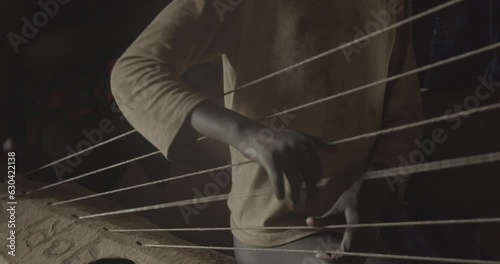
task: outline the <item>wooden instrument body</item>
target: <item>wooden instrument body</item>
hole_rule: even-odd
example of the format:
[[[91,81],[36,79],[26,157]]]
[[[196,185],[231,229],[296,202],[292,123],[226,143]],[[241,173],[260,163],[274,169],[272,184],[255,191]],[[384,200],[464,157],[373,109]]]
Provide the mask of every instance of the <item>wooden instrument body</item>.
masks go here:
[[[232,258],[213,251],[181,249],[146,248],[138,244],[166,244],[189,245],[189,243],[169,233],[117,233],[106,231],[114,229],[149,228],[159,228],[142,217],[131,214],[85,220],[75,217],[97,213],[118,210],[117,206],[106,199],[100,198],[53,207],[50,203],[89,194],[90,192],[74,184],[68,184],[63,186],[25,196],[17,195],[15,233],[15,257],[8,254],[9,249],[5,246],[6,237],[2,237],[0,245],[2,249],[0,256],[0,263],[26,263],[49,264],[59,263],[66,264],[85,264],[98,260],[108,258],[123,258],[132,260],[138,264],[171,263],[236,263]],[[0,217],[0,234],[8,234],[8,217]],[[7,200],[4,196],[0,205],[3,216],[8,209]],[[16,186],[21,187],[37,188],[36,184],[25,182]],[[0,185],[3,190],[7,190],[7,185]]]

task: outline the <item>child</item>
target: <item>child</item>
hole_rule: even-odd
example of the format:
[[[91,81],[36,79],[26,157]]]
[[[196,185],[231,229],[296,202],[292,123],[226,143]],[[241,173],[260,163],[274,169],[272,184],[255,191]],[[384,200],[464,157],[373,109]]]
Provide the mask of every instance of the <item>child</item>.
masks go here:
[[[332,147],[324,147],[316,138],[322,138],[331,141],[416,121],[421,118],[421,101],[417,76],[410,76],[282,116],[261,122],[254,121],[278,111],[310,102],[412,69],[414,64],[410,25],[383,33],[349,48],[293,69],[251,86],[231,93],[225,97],[225,108],[218,107],[180,80],[180,75],[191,65],[223,56],[225,92],[399,21],[409,14],[409,6],[405,1],[391,0],[313,0],[309,1],[273,0],[236,1],[232,0],[177,0],[163,10],[117,62],[112,74],[112,90],[118,103],[132,125],[170,160],[189,159],[188,147],[201,135],[231,145],[232,164],[250,159],[256,162],[233,169],[232,193],[228,201],[231,212],[231,227],[238,228],[304,225],[306,217],[325,214],[335,203],[334,213],[345,213],[347,223],[376,221],[377,210],[390,192],[384,181],[369,185],[356,181],[366,169],[398,166],[397,155],[407,155],[411,150],[410,143],[420,136],[420,128]],[[367,252],[374,240],[364,240],[369,231],[348,229],[341,244],[337,235],[310,230],[233,230],[236,247],[280,247],[315,250],[325,239],[332,248],[319,249]],[[236,256],[240,263],[317,263],[311,254],[279,254],[237,251]],[[360,261],[336,255],[320,254],[319,259],[328,260]],[[330,218],[319,219],[312,217],[307,221],[312,227],[331,223]],[[304,205],[300,200],[300,185],[306,183],[308,195]],[[323,178],[329,178],[328,183],[317,188],[316,183]],[[250,193],[263,189],[275,190],[270,192]],[[373,211],[362,211],[363,206]]]

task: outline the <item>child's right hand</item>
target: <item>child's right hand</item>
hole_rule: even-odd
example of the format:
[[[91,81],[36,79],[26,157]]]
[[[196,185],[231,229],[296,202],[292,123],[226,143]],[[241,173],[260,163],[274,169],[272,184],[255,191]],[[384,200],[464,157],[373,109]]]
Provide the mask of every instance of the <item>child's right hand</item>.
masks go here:
[[[289,208],[293,211],[301,210],[304,205],[300,196],[302,182],[306,183],[307,197],[311,197],[315,191],[316,184],[321,174],[321,166],[319,157],[317,152],[317,148],[325,144],[317,139],[293,130],[286,129],[278,132],[267,133],[265,138],[262,137],[262,130],[272,131],[264,127],[254,127],[249,131],[245,131],[246,138],[235,147],[250,160],[257,162],[265,169],[275,192],[277,198],[284,201]],[[288,188],[284,188],[287,183]],[[283,181],[286,177],[287,182]]]
[[[317,151],[318,147],[325,145],[322,141],[294,130],[285,129],[277,131],[272,130],[255,121],[230,110],[218,106],[210,102],[206,101],[193,108],[189,122],[194,130],[203,135],[227,144],[237,149],[250,160],[259,163],[266,171],[277,198],[284,201],[291,210],[296,210],[302,207],[301,194],[302,182],[306,184],[306,194],[308,198],[314,194],[317,181],[321,174],[321,166]],[[286,177],[287,182],[283,181]]]

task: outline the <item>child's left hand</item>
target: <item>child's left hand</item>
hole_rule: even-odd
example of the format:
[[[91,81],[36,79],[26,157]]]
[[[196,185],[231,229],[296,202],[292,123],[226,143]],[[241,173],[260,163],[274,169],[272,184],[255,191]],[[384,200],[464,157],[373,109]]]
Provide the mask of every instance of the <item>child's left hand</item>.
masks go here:
[[[327,213],[319,217],[308,217],[306,222],[309,226],[321,229],[324,226],[339,224],[338,218],[343,216],[347,225],[354,225],[362,223],[376,223],[380,210],[387,200],[385,195],[387,186],[383,186],[385,182],[364,182],[358,179],[349,189],[343,193],[337,201]],[[339,254],[334,254],[323,252],[317,254],[317,258],[328,263],[364,263],[365,259],[357,257],[347,256],[340,253],[351,252],[367,253],[372,249],[372,245],[376,243],[377,228],[346,228],[340,248],[331,250],[339,251]]]

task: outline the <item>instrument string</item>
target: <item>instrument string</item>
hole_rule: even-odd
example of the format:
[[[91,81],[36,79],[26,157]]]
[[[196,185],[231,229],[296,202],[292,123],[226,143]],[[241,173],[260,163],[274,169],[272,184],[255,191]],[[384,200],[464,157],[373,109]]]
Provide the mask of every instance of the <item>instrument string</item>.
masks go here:
[[[400,176],[404,172],[418,173],[491,163],[500,161],[500,152],[489,153],[393,168],[383,170],[368,172],[363,175],[363,180],[369,180]],[[452,0],[444,4],[435,7],[397,23],[344,44],[277,71],[225,92],[223,96],[242,90],[309,63],[376,36],[385,32],[402,26],[446,8],[464,1],[465,0]],[[448,64],[491,50],[496,51],[500,47],[500,43],[494,43],[485,47],[387,78],[301,105],[264,117],[261,121],[306,108],[344,96],[365,90],[369,88]],[[355,141],[456,118],[485,112],[500,109],[500,103],[490,105],[428,119],[412,123],[334,141],[327,144],[331,146]],[[331,225],[323,227],[321,230],[353,228],[366,228],[412,226],[445,225],[500,223],[500,218],[479,218],[469,219],[414,221],[344,225]],[[107,216],[170,208],[196,204],[225,201],[235,194],[223,194],[212,196],[147,206],[83,216],[78,217],[82,219],[88,219]],[[500,264],[500,261],[495,261],[403,255],[366,253],[362,252],[340,252],[331,250],[323,252],[346,256],[433,262],[452,263]],[[253,230],[307,230],[316,228],[305,226],[281,226],[279,227],[246,227],[184,228],[140,229],[116,229],[107,231],[119,233],[144,232],[171,232]],[[51,205],[60,205],[162,183],[253,163],[249,161],[245,161],[173,177],[157,181],[137,185],[55,203]],[[238,250],[268,252],[307,253],[313,254],[321,251],[315,250],[285,249],[269,248],[243,248],[210,246],[166,245],[141,244],[142,247],[155,248],[216,250],[226,250],[233,251]],[[57,183],[51,184],[27,193],[28,194],[54,187],[159,154],[160,150],[98,169]],[[134,129],[122,134],[42,166],[22,175],[21,177],[29,176],[63,161],[87,152],[137,132],[138,131]],[[251,195],[274,193],[271,189],[254,190]]]
[[[370,228],[393,227],[416,226],[448,225],[480,224],[500,223],[500,218],[480,218],[476,219],[467,219],[445,220],[414,221],[378,223],[358,224],[330,225],[321,227],[321,230],[330,230],[352,228]],[[147,229],[110,229],[109,232],[123,233],[146,232],[189,232],[196,231],[200,232],[217,231],[231,231],[235,230],[248,231],[286,230],[317,230],[318,228],[307,226],[280,226],[276,227],[233,227],[197,228],[169,228]]]
[[[399,126],[361,135],[329,142],[327,145],[332,146],[369,138],[404,130],[407,129],[453,119],[459,117],[468,116],[489,111],[500,109],[500,103],[485,106],[433,118]],[[116,193],[150,186],[173,181],[192,177],[221,170],[228,169],[252,163],[255,163],[252,161],[246,161],[244,162],[236,163],[199,171],[176,176],[164,179],[126,187],[81,197],[55,203],[52,205],[60,205],[88,199],[112,194]],[[158,151],[150,154],[133,159],[98,170],[94,171],[75,177],[76,179],[80,179],[111,168],[130,163],[150,155],[158,154]],[[27,193],[28,194],[60,185],[72,181],[73,178],[57,183],[51,184]]]
[[[318,250],[283,249],[275,248],[252,248],[207,246],[176,245],[164,245],[146,244],[142,244],[141,247],[154,248],[186,249],[216,250],[234,251],[241,250],[245,251],[266,252],[298,253],[307,253],[314,254],[322,252],[339,255],[357,257],[366,258],[389,259],[403,260],[422,261],[436,263],[451,263],[458,264],[456,263],[479,264],[500,264],[500,261],[478,260],[469,259],[447,258],[436,257],[414,256],[405,255],[383,254],[372,253],[350,252],[345,252],[329,250],[322,251]]]
[[[475,50],[425,66],[374,82],[343,92],[291,108],[276,113],[259,120],[260,121],[265,120],[285,114],[306,108],[357,92],[373,87],[377,85],[392,81],[427,70],[428,70],[479,54],[484,52],[500,48],[500,42]],[[467,110],[421,121],[379,131],[365,134],[330,143],[328,145],[334,145],[353,141],[395,132],[414,127],[425,125],[455,118],[461,116],[467,116],[473,114],[480,113],[493,110],[498,109],[500,103],[490,105]],[[160,153],[158,152],[154,152],[143,156],[119,163],[123,165],[139,160],[139,159],[149,157]],[[57,183],[51,185],[50,187],[58,186],[58,185],[82,178],[82,175]],[[141,185],[141,187],[160,183],[171,180],[167,179]],[[86,177],[102,171],[102,169],[98,169],[98,170],[84,174]],[[196,173],[194,175],[204,174],[202,173]],[[228,166],[237,166],[235,165],[225,165]],[[49,187],[45,187],[43,189],[50,188]],[[182,175],[178,177],[182,178]]]
[[[493,152],[491,153],[457,158],[411,165],[398,167],[382,170],[368,172],[363,175],[361,179],[364,180],[371,180],[383,178],[407,176],[410,172],[412,175],[424,172],[436,171],[446,169],[450,169],[483,164],[498,162],[500,161],[500,152]],[[164,209],[183,206],[200,204],[219,201],[223,201],[228,199],[230,194],[223,194],[221,195],[217,195],[186,200],[139,207],[102,213],[83,216],[79,216],[80,219],[87,219],[108,216],[126,214],[145,211]],[[273,193],[268,189],[264,189],[267,191],[262,191],[259,195]]]

